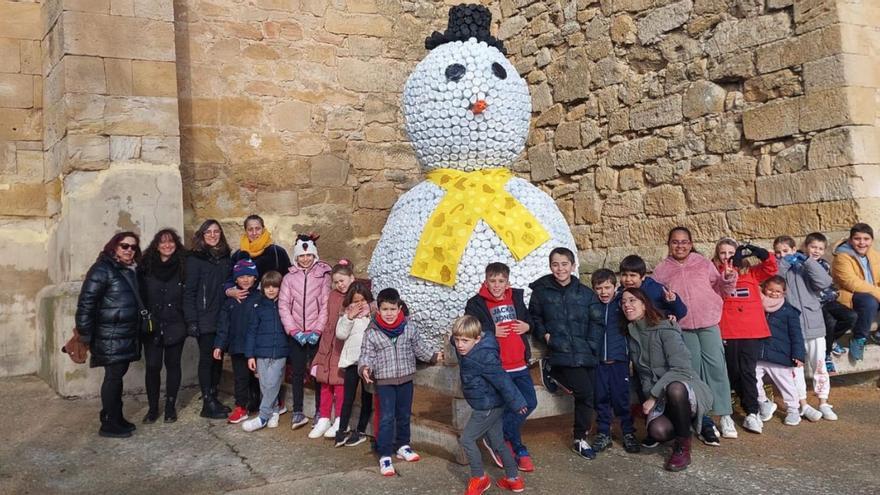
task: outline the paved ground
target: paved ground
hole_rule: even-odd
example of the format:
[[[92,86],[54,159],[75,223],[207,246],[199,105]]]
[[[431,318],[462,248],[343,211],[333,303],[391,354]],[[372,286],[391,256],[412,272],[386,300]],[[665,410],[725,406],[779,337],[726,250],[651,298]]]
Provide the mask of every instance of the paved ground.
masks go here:
[[[126,398],[126,415],[139,424],[135,436],[126,440],[104,439],[96,436],[98,400],[62,400],[34,376],[0,380],[1,410],[5,419],[0,426],[0,494],[228,493],[245,494],[289,493],[338,494],[345,490],[360,494],[461,494],[467,475],[466,468],[429,455],[415,464],[397,463],[401,476],[388,480],[377,475],[376,461],[365,446],[335,449],[325,440],[307,440],[305,430],[293,432],[286,427],[289,416],[283,416],[282,428],[246,434],[240,428],[200,419],[193,389],[184,393],[184,407],[176,424],[139,425],[146,408],[142,397]],[[786,428],[778,417],[766,425],[762,436],[742,432],[739,440],[725,441],[721,448],[696,447],[693,467],[682,473],[666,473],[662,468],[665,451],[627,456],[619,445],[593,461],[582,460],[567,449],[568,417],[529,422],[526,437],[539,470],[526,476],[527,492],[547,494],[636,493],[726,494],[811,493],[880,494],[880,391],[873,380],[834,388],[832,395],[841,420]],[[494,476],[500,473],[493,467],[488,471]]]

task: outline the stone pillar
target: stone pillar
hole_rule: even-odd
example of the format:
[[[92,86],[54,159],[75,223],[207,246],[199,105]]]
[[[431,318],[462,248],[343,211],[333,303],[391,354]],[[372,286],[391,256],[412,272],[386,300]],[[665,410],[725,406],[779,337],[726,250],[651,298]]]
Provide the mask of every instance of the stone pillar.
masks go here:
[[[78,292],[83,278],[105,242],[118,230],[131,230],[141,233],[143,249],[157,230],[167,226],[182,230],[182,189],[180,175],[179,129],[173,6],[171,0],[93,1],[54,0],[43,3],[44,37],[42,41],[45,110],[43,140],[48,176],[57,179],[61,207],[54,213],[48,245],[50,283],[39,294],[40,374],[62,395],[96,395],[103,372],[74,365],[58,351],[71,333]],[[136,365],[126,378],[126,387],[129,391],[143,388],[142,366]]]

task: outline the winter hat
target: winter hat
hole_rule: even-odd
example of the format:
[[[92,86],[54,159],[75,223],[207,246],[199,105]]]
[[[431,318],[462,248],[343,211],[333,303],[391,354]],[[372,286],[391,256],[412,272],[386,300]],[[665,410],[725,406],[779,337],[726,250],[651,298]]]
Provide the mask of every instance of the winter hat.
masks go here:
[[[241,276],[252,275],[250,276],[258,277],[258,271],[256,266],[254,262],[249,259],[242,259],[235,264],[233,268],[233,275],[235,279]]]
[[[319,259],[316,242],[319,236],[314,234],[309,234],[298,236],[293,248],[293,257],[295,261],[300,256],[309,254],[314,255],[316,260]]]
[[[489,46],[497,48],[503,54],[507,53],[502,42],[490,34],[491,14],[486,6],[474,4],[460,5],[451,6],[448,16],[448,25],[446,31],[442,33],[435,31],[425,41],[425,48],[430,50],[445,43],[456,41],[466,41],[471,38],[484,42]]]

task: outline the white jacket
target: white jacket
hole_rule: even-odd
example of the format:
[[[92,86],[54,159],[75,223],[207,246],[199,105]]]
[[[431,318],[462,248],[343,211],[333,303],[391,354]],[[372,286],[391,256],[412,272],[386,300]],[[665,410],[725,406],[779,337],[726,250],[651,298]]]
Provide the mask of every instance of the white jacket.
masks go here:
[[[353,320],[349,319],[347,315],[343,313],[338,320],[336,328],[336,338],[345,341],[338,364],[339,368],[346,368],[349,366],[357,364],[359,360],[363,337],[366,330],[370,323],[371,316],[360,317]]]

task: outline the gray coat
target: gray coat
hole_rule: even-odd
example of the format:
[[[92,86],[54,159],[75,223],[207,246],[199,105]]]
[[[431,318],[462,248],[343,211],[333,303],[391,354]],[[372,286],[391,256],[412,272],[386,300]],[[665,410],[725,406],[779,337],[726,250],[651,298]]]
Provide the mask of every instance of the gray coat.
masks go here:
[[[801,312],[800,321],[803,334],[806,340],[826,337],[826,330],[821,305],[821,292],[832,285],[832,278],[822,266],[815,260],[809,258],[805,261],[792,266],[783,259],[778,260],[779,275],[785,279],[787,285],[785,297],[786,301]]]
[[[708,386],[700,380],[692,369],[691,355],[684,343],[678,324],[663,319],[656,326],[648,327],[645,319],[628,323],[630,358],[638,372],[644,394],[658,399],[664,397],[667,386],[676,381],[689,384],[696,397],[697,412],[693,419],[693,427],[695,431],[700,431],[703,416],[713,407],[713,396]]]

